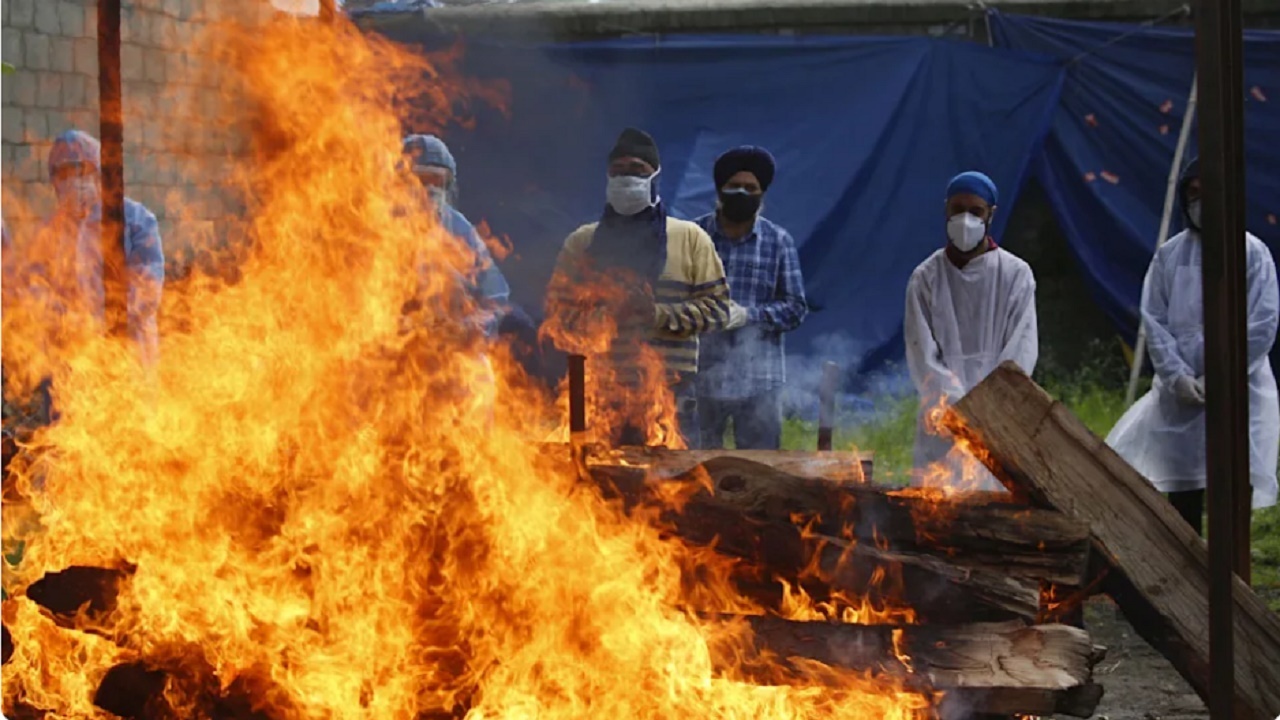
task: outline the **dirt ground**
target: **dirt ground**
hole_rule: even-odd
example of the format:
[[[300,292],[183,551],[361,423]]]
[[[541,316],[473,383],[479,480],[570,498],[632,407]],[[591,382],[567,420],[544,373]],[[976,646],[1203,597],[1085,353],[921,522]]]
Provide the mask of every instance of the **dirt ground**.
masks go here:
[[[1096,644],[1107,647],[1107,656],[1094,670],[1094,680],[1104,686],[1104,695],[1094,717],[1103,720],[1207,720],[1208,712],[1204,704],[1168,661],[1144,641],[1132,628],[1114,603],[1107,596],[1094,597],[1085,608],[1085,623]]]

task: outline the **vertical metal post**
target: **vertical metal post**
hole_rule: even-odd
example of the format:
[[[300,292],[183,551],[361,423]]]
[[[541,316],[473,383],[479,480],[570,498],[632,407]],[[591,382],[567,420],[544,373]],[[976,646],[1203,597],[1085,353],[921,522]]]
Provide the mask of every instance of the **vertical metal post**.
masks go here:
[[[1199,0],[1197,8],[1196,56],[1199,84],[1202,203],[1203,281],[1207,412],[1206,423],[1210,569],[1210,710],[1213,720],[1233,718],[1234,676],[1233,569],[1240,565],[1236,524],[1240,499],[1249,493],[1249,436],[1247,370],[1244,199],[1242,18],[1239,0]]]
[[[127,276],[124,251],[124,154],[123,103],[121,73],[121,0],[98,0],[98,45],[102,200],[100,244],[103,263],[104,317],[108,333],[123,334],[127,331]]]
[[[571,436],[579,436],[587,430],[586,419],[585,394],[585,357],[581,355],[568,355],[569,402],[570,428]]]
[[[833,444],[833,430],[835,422],[835,399],[839,382],[839,367],[836,363],[828,361],[824,363],[819,392],[820,401],[819,410],[819,422],[817,448],[820,451],[831,451]]]

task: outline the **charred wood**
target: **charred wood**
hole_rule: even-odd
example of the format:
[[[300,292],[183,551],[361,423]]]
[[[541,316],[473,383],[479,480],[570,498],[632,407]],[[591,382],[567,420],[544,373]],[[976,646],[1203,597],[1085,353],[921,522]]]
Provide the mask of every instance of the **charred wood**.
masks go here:
[[[107,568],[84,566],[71,566],[64,570],[47,574],[26,588],[26,594],[32,601],[48,610],[57,617],[69,618],[84,610],[94,615],[101,615],[109,612],[115,608],[120,583],[134,572],[135,566],[127,565],[120,568]]]
[[[717,552],[747,561],[741,576],[758,581],[779,578],[792,582],[810,580],[830,590],[863,596],[877,606],[889,603],[911,606],[925,622],[1036,616],[1039,603],[1038,583],[1013,577],[997,568],[960,567],[940,558],[916,552],[879,549],[870,543],[809,534],[790,522],[773,522],[750,516],[739,507],[704,492],[696,492],[677,507],[666,507],[658,521],[690,545],[714,547]],[[629,468],[595,468],[591,476],[605,492],[633,505],[656,501],[658,490]]]
[[[889,490],[871,486],[795,476],[756,462],[730,457],[714,457],[685,473],[665,481],[640,467],[596,464],[591,471],[632,501],[654,497],[683,498],[707,495],[750,516],[766,521],[809,524],[813,530],[831,536],[880,545],[895,550],[940,554],[958,566],[997,569],[1003,573],[1066,585],[1083,586],[1089,550],[1087,526],[1059,513],[1008,503],[1008,496],[990,495],[948,499],[914,490]]]
[[[166,681],[165,672],[150,668],[139,662],[116,665],[106,673],[93,698],[94,705],[126,720],[149,720],[153,718],[167,718],[173,716],[162,696]]]

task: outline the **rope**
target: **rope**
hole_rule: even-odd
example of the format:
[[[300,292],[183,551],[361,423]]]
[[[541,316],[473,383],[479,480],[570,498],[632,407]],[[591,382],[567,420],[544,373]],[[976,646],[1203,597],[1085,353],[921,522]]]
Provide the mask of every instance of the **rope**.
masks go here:
[[[1179,16],[1191,16],[1191,8],[1190,4],[1184,4],[1161,16],[1145,21],[1129,31],[1121,34],[1098,46],[1082,52],[1067,62],[1068,66],[1073,65],[1088,56],[1112,46],[1132,36]]]

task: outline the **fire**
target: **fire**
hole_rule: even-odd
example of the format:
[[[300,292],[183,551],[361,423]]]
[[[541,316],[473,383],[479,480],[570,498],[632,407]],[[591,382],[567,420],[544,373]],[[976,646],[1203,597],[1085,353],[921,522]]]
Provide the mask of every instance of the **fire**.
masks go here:
[[[248,31],[221,27],[216,37],[249,94],[232,105],[260,112],[255,157],[234,174],[249,198],[247,238],[233,282],[204,276],[166,288],[160,364],[149,378],[128,342],[87,331],[75,318],[29,299],[5,316],[5,367],[22,368],[23,383],[51,374],[62,419],[35,434],[15,466],[3,531],[23,534],[27,555],[7,574],[4,618],[17,647],[3,671],[5,714],[35,708],[63,718],[103,717],[92,697],[110,667],[131,661],[164,671],[162,703],[173,717],[207,719],[235,706],[273,720],[446,717],[489,718],[910,718],[929,713],[929,700],[890,682],[833,671],[798,673],[773,663],[779,685],[762,686],[720,648],[752,641],[740,625],[713,622],[690,610],[681,568],[699,561],[688,550],[574,483],[573,474],[538,450],[532,436],[558,410],[527,389],[516,368],[450,319],[469,306],[454,267],[466,265],[396,166],[406,94],[426,77],[433,116],[444,119],[464,89],[447,71],[340,24],[333,28],[280,20]],[[61,628],[25,594],[36,579],[71,566],[117,567],[133,565],[106,616]],[[20,506],[38,514],[39,525],[10,522]],[[496,392],[480,390],[489,377],[493,359]],[[666,404],[650,414],[669,418]]]
[[[681,449],[688,447],[679,434],[675,397],[669,385],[667,371],[660,353],[646,342],[646,333],[638,331],[631,322],[620,326],[619,319],[635,311],[635,282],[622,282],[617,277],[577,267],[573,277],[557,273],[548,287],[549,304],[547,316],[539,335],[567,353],[581,355],[587,359],[585,380],[588,436],[601,441],[615,435],[630,422],[639,424],[645,436],[645,445]],[[568,412],[568,379],[558,389],[560,416],[566,419],[550,440],[569,441]],[[623,355],[633,359],[625,371],[608,360],[610,355]],[[642,320],[639,327],[647,329],[648,323]],[[653,311],[642,306],[637,312]]]
[[[915,624],[917,615],[912,608],[888,602],[875,603],[867,594],[857,597],[838,591],[832,592],[830,600],[816,601],[801,587],[795,587],[782,581],[784,594],[780,614],[787,619],[813,622],[817,621],[867,625],[892,625]],[[883,577],[873,578],[873,586],[884,582]]]
[[[925,414],[924,425],[929,432],[950,440],[953,444],[944,458],[923,469],[920,474],[921,494],[928,496],[940,493],[942,499],[953,500],[988,488],[991,481],[992,469],[998,467],[987,450],[950,407],[947,398],[944,394]]]

